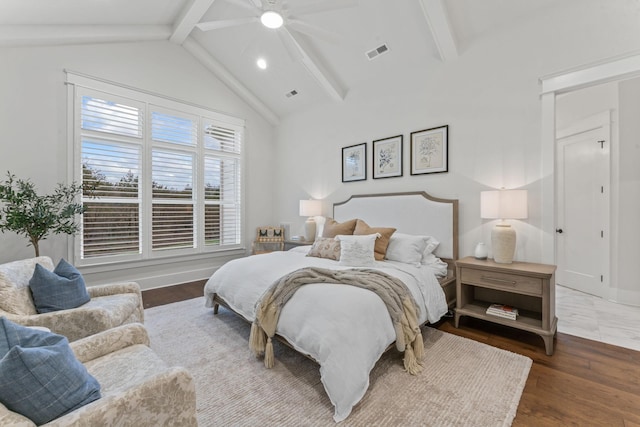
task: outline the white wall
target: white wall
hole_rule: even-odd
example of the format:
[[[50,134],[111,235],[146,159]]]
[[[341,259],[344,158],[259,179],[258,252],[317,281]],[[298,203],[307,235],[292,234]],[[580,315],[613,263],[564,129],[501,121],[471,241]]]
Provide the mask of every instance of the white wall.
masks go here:
[[[275,183],[278,189],[275,220],[292,222],[299,231],[304,219],[297,216],[297,200],[309,197],[324,199],[324,215],[331,215],[331,203],[343,200],[353,194],[424,190],[435,196],[460,199],[460,256],[471,255],[477,242],[488,241],[493,222],[482,222],[479,211],[479,192],[491,188],[525,188],[529,190],[529,219],[513,222],[519,235],[516,259],[536,262],[542,259],[542,234],[554,231],[541,229],[542,182],[551,178],[542,174],[541,118],[539,77],[640,48],[640,28],[631,2],[623,0],[612,2],[589,0],[579,2],[569,1],[559,3],[552,15],[544,11],[472,41],[456,60],[444,63],[426,58],[414,58],[412,65],[398,64],[395,79],[382,87],[369,84],[367,79],[351,87],[346,99],[342,104],[329,103],[287,118],[277,129],[277,144],[280,162],[286,166],[278,170]],[[341,148],[366,141],[371,154],[371,140],[401,134],[405,137],[404,177],[379,180],[371,180],[371,160],[369,156],[367,181],[341,184]],[[444,174],[409,176],[409,132],[444,124],[450,125],[449,172]]]
[[[0,145],[0,173],[4,176],[7,170],[22,178],[30,178],[41,192],[51,192],[57,182],[65,182],[67,175],[67,95],[64,68],[193,103],[246,120],[245,146],[247,154],[245,186],[247,190],[246,243],[250,248],[254,227],[272,222],[272,177],[270,165],[273,158],[273,128],[181,47],[168,42],[147,42],[47,47],[0,48],[0,127],[2,134]],[[226,259],[207,256],[202,259],[185,261],[178,259],[165,260],[140,268],[133,264],[114,266],[106,271],[84,272],[89,283],[101,283],[117,280],[139,280],[144,289],[208,277],[216,266]],[[0,234],[0,263],[33,256],[33,247],[26,247],[27,240],[12,233]],[[67,255],[68,238],[55,236],[41,243],[41,254],[51,256],[55,261]]]

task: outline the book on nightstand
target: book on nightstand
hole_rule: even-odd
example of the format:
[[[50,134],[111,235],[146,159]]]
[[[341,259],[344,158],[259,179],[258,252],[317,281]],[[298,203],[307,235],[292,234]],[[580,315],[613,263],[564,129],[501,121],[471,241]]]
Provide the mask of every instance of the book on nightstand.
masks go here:
[[[501,317],[513,320],[517,318],[518,313],[518,309],[511,306],[500,304],[491,304],[486,311],[487,314]]]

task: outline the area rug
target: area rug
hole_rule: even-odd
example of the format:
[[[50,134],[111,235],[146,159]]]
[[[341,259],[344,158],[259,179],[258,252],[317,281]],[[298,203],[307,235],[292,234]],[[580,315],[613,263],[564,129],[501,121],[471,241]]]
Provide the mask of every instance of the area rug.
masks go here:
[[[169,365],[183,366],[191,372],[196,384],[197,416],[201,426],[334,426],[333,409],[320,380],[319,365],[278,342],[275,346],[276,366],[269,371],[250,351],[248,344],[250,325],[238,316],[220,307],[219,315],[213,315],[212,308],[204,308],[204,297],[193,299],[145,310],[145,324],[150,334],[151,346]],[[426,326],[423,331],[425,346],[425,368],[419,376],[413,376],[403,371],[402,355],[393,349],[383,355],[371,373],[369,391],[347,419],[338,425],[345,426],[508,426],[512,423],[532,362],[529,358],[431,328]]]

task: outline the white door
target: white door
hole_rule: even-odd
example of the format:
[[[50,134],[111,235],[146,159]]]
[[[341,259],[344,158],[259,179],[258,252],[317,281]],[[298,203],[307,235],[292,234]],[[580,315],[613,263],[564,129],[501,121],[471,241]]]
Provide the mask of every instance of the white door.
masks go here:
[[[609,279],[609,183],[610,127],[608,123],[587,131],[574,131],[557,140],[558,177],[557,182],[557,226],[556,233],[557,265],[556,280],[558,284],[601,297],[604,295]]]

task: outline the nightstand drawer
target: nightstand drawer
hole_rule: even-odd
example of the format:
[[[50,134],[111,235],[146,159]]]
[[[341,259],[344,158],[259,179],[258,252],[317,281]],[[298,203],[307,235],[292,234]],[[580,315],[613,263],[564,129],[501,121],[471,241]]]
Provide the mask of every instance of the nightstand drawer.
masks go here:
[[[461,283],[470,283],[479,286],[484,286],[495,289],[502,289],[516,292],[520,292],[532,295],[542,295],[542,279],[534,278],[518,275],[505,273],[479,270],[466,268],[461,268]]]

